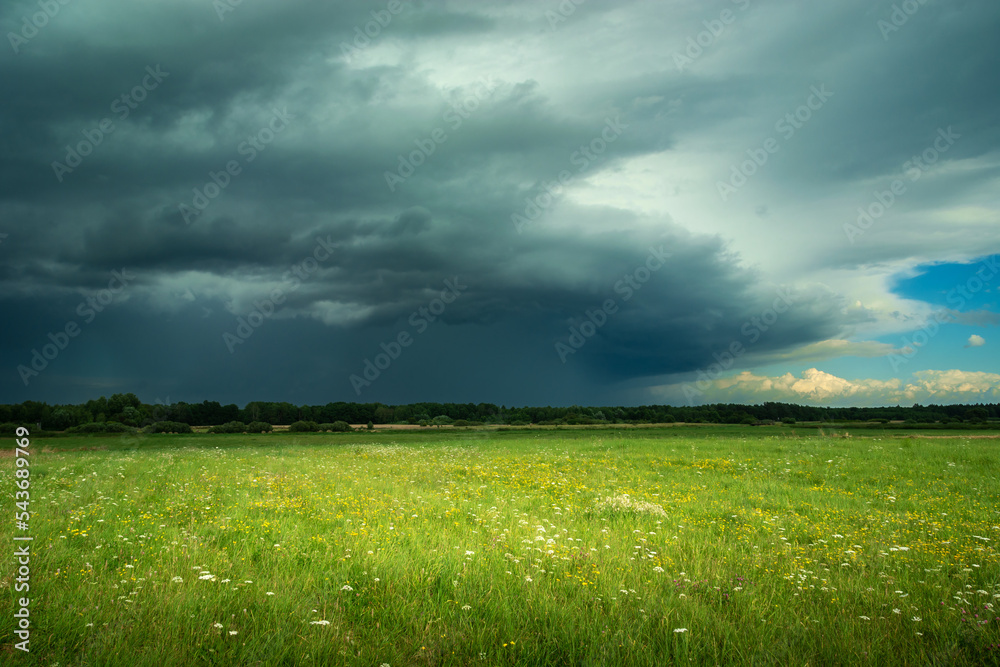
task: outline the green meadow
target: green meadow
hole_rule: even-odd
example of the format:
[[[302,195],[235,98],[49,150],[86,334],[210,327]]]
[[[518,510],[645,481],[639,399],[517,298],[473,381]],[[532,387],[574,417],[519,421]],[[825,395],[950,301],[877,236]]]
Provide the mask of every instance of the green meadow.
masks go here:
[[[0,537],[13,555],[16,535],[31,535],[30,593],[15,593],[16,558],[5,559],[0,630],[0,663],[14,665],[228,665],[836,665],[1000,665],[1000,439],[968,435],[871,430],[849,433],[782,427],[675,427],[650,429],[438,430],[346,433],[53,438],[33,440],[30,448],[30,521],[28,531],[16,530],[14,438],[0,463],[8,503]],[[30,597],[30,654],[14,649],[17,601]]]

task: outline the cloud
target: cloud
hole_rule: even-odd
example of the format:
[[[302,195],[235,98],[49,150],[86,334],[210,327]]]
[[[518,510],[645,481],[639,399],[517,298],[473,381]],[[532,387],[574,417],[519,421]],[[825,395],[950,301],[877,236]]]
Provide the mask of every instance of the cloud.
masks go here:
[[[796,378],[791,372],[780,376],[764,376],[745,371],[726,378],[660,386],[653,391],[665,401],[674,404],[685,404],[689,402],[686,397],[696,397],[695,403],[739,402],[754,403],[769,401],[822,405],[846,405],[869,406],[922,403],[948,404],[955,403],[996,402],[1000,397],[1000,374],[983,372],[926,370],[914,372],[909,380],[846,379],[811,367]]]
[[[965,347],[979,347],[985,345],[985,340],[983,337],[976,334],[971,334]]]
[[[751,329],[760,334],[739,363],[816,364],[839,357],[875,358],[896,352],[882,335],[926,321],[929,305],[894,297],[886,278],[922,262],[973,257],[1000,245],[996,198],[1000,140],[996,30],[1000,5],[930,3],[886,41],[876,26],[890,9],[861,0],[826,3],[807,16],[788,5],[760,2],[584,3],[553,25],[547,6],[526,0],[496,4],[413,2],[375,27],[371,6],[338,0],[239,4],[220,17],[208,0],[128,5],[92,0],[85,18],[71,3],[2,64],[0,166],[0,320],[22,324],[0,330],[0,365],[11,371],[75,315],[76,303],[104,288],[112,271],[127,268],[138,277],[27,392],[13,371],[0,386],[0,401],[90,398],[80,387],[137,389],[181,399],[251,400],[263,385],[274,398],[320,401],[356,398],[346,379],[454,276],[469,287],[365,396],[374,400],[482,400],[550,403],[649,400],[624,388],[707,367]],[[813,397],[867,396],[887,388],[812,375],[760,389]],[[273,293],[282,302],[258,333],[230,357],[221,336]],[[618,310],[564,365],[553,347],[610,297]],[[898,178],[907,188],[853,244],[842,231]],[[715,187],[773,138],[779,148],[726,203]],[[961,137],[912,181],[903,166],[951,125]],[[672,257],[626,300],[617,287],[660,244]],[[699,41],[724,6],[737,18],[680,72],[672,56]],[[0,24],[16,32],[38,3],[22,0],[0,4]],[[336,250],[305,278],[295,279],[319,238]],[[795,305],[761,328],[779,286],[796,295]],[[83,143],[83,162],[57,180],[52,164]],[[214,188],[218,193],[189,225],[181,209]],[[955,316],[962,323],[997,324],[996,313],[972,310]],[[790,112],[811,116],[788,137],[775,128]],[[814,86],[833,93],[815,114],[805,106]],[[150,66],[168,73],[154,89],[137,88]],[[115,102],[133,90],[143,97],[122,117]],[[520,234],[511,218],[544,201]],[[287,110],[288,126],[276,132],[275,109]],[[112,119],[114,131],[95,135],[103,118]],[[409,173],[390,188],[385,174]]]
[[[810,363],[843,357],[851,357],[872,358],[900,354],[903,350],[895,348],[892,344],[873,341],[851,341],[843,339],[829,339],[809,344],[793,349],[776,353],[757,356],[753,360],[755,364],[760,365],[781,362]]]

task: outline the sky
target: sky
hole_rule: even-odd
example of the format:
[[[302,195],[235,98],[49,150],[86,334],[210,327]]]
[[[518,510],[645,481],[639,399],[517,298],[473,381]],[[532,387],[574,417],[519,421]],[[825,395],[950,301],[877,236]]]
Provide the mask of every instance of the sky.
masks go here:
[[[138,3],[12,1],[0,6],[0,318],[0,402],[78,402],[117,392],[136,392],[144,402],[277,400],[298,403],[439,401],[551,406],[789,402],[809,405],[862,406],[999,402],[1000,168],[1000,5],[992,0],[800,3],[760,0],[420,2],[176,0]]]

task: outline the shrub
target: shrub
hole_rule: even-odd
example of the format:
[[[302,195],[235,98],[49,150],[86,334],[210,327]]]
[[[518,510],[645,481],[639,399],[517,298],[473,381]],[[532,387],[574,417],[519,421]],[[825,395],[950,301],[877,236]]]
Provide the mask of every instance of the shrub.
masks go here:
[[[339,420],[332,423],[325,423],[319,424],[319,431],[340,432],[349,432],[354,430],[346,421]]]
[[[299,420],[290,425],[290,432],[316,432],[320,430],[319,424],[313,421],[303,421]]]
[[[146,433],[181,433],[188,434],[193,432],[189,424],[173,421],[160,421],[148,425],[142,429]]]
[[[19,425],[15,423],[9,422],[4,423],[0,423],[0,435],[14,435]]]
[[[269,423],[261,421],[253,421],[247,425],[246,430],[249,433],[268,433],[273,431],[273,426]]]
[[[228,434],[237,433],[243,433],[247,431],[247,425],[239,421],[232,421],[225,424],[214,426],[207,431],[210,433],[230,433]]]
[[[139,430],[116,421],[108,421],[106,422],[91,422],[76,426],[66,429],[66,433],[78,433],[82,434],[99,433],[134,433]]]

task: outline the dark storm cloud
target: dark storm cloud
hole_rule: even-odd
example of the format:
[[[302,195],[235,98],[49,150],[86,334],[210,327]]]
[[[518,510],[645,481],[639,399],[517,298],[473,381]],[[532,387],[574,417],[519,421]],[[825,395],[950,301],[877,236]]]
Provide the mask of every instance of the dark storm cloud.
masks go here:
[[[592,187],[641,159],[672,154],[691,133],[713,135],[736,157],[772,132],[773,119],[801,104],[812,86],[827,83],[835,96],[760,177],[808,192],[825,179],[848,181],[886,174],[944,124],[963,128],[970,136],[949,155],[968,157],[994,150],[996,88],[984,84],[998,63],[989,43],[998,10],[969,4],[966,14],[933,2],[887,43],[875,23],[892,6],[854,2],[825,7],[812,19],[775,3],[751,3],[736,25],[684,74],[674,68],[672,53],[731,1],[675,7],[646,3],[587,4],[553,24],[557,3],[470,4],[405,2],[389,16],[386,3],[304,2],[239,6],[218,16],[211,2],[82,7],[73,2],[15,54],[6,52],[0,90],[0,177],[0,258],[0,306],[22,324],[3,333],[3,366],[11,371],[77,314],[77,304],[101,292],[115,271],[131,270],[136,278],[28,388],[10,371],[0,401],[47,395],[84,398],[110,387],[188,398],[267,398],[249,389],[267,384],[276,399],[319,401],[357,398],[347,378],[455,278],[468,288],[364,396],[373,400],[465,399],[548,403],[609,401],[623,388],[703,367],[742,335],[742,326],[768,308],[780,287],[796,295],[795,305],[753,345],[750,358],[834,338],[871,318],[828,287],[777,284],[699,221],[586,198]],[[909,236],[897,244],[842,245],[823,254],[827,265],[856,266],[927,247]],[[563,363],[555,345],[610,297],[620,306],[587,344]],[[282,297],[272,316],[233,350],[222,337],[275,292]],[[661,247],[670,256],[627,301],[617,286]],[[35,5],[24,1],[0,10],[4,30],[15,30]],[[522,230],[512,220],[548,194],[564,173],[567,181]],[[766,120],[734,137],[727,125],[750,114]],[[899,206],[915,206],[961,180],[930,187]],[[97,144],[73,166],[69,155],[83,142]],[[658,195],[672,184],[655,182],[647,191]],[[737,60],[719,75],[712,67]]]

